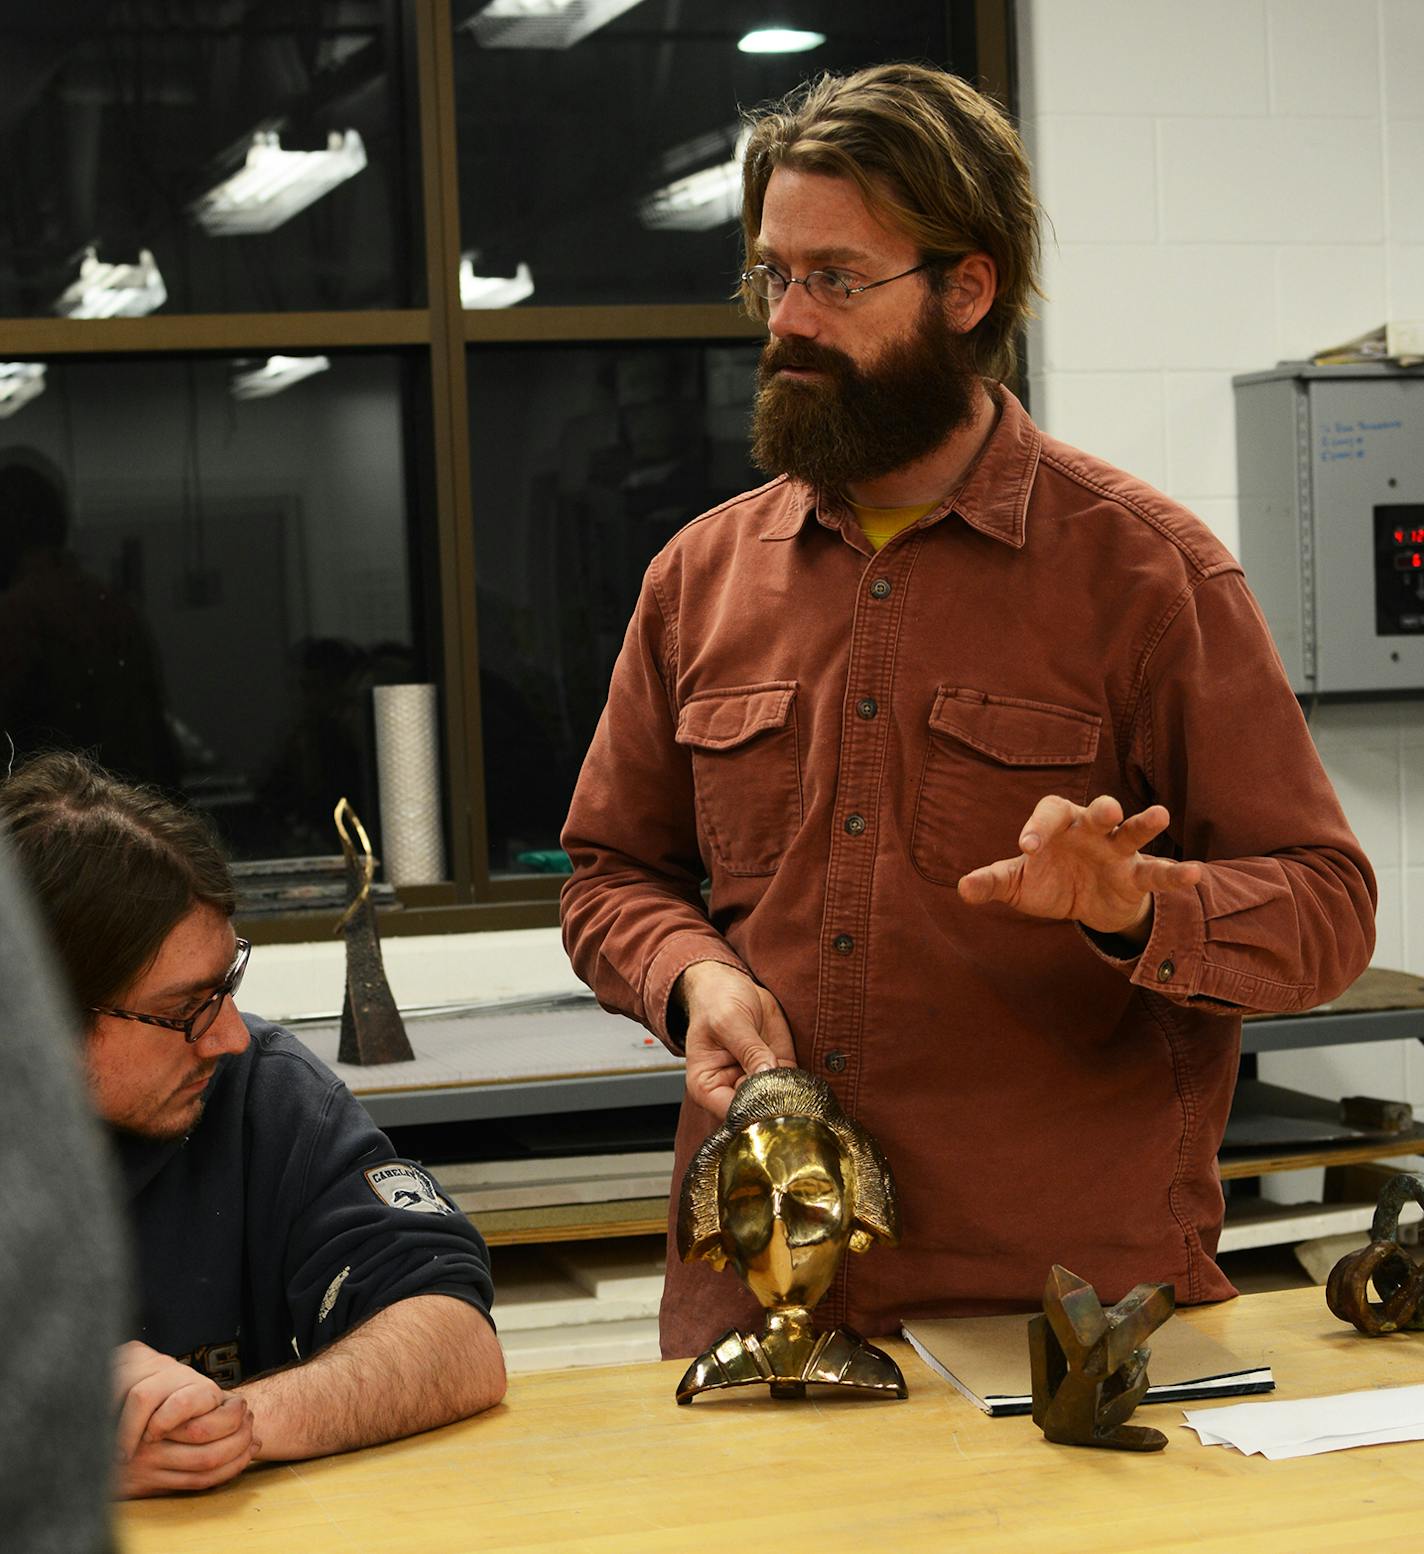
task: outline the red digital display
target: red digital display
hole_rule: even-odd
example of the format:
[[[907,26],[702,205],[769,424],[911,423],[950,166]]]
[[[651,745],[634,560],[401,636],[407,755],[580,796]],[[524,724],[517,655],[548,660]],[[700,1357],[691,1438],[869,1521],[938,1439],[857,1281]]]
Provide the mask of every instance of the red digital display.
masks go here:
[[[1410,636],[1424,641],[1424,500],[1373,506],[1371,527],[1374,546],[1375,633],[1381,638]]]

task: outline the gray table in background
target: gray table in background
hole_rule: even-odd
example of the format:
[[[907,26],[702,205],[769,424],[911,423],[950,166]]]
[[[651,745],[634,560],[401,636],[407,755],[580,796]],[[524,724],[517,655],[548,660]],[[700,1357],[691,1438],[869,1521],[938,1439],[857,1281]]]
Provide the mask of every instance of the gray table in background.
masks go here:
[[[286,1022],[291,1029],[342,1077],[380,1127],[637,1106],[681,1101],[684,1065],[636,1023],[601,1010],[591,995],[574,994],[490,1005],[405,1011],[406,1029],[416,1056],[414,1062],[363,1067],[338,1063],[339,1020],[332,1016]]]
[[[683,1064],[633,1022],[601,1010],[591,995],[574,994],[499,1004],[407,1011],[405,1022],[417,1060],[407,1064],[361,1067],[336,1063],[340,1024],[334,1016],[288,1022],[298,1035],[339,1073],[381,1127],[679,1102],[683,1092]],[[1407,973],[1372,967],[1334,1003],[1302,1015],[1249,1017],[1244,1024],[1242,1053],[1424,1037],[1424,980]]]

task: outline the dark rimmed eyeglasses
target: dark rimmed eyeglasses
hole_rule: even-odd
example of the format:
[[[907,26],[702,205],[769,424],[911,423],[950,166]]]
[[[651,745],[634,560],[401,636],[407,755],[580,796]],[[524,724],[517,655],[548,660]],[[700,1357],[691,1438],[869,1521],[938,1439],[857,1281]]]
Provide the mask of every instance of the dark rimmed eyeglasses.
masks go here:
[[[245,939],[237,938],[235,959],[220,984],[185,1020],[103,1006],[90,1006],[87,1012],[130,1020],[183,1033],[186,1044],[194,1044],[211,1028],[219,1013],[224,1000],[235,993],[240,985],[250,956],[251,944]]]
[[[839,306],[849,302],[853,296],[877,288],[927,269],[933,261],[927,260],[891,277],[852,287],[833,270],[817,269],[800,278],[785,275],[775,267],[767,264],[757,264],[741,275],[741,281],[757,298],[769,303],[780,302],[791,285],[802,285],[811,299],[825,305]]]

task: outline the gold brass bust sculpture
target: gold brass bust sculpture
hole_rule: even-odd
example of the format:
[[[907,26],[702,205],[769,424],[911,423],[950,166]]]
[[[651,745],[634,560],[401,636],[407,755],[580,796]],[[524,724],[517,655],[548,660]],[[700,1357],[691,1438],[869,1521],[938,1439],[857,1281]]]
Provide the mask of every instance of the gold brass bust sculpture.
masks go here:
[[[748,1077],[736,1093],[724,1125],[708,1138],[691,1161],[682,1184],[677,1227],[678,1249],[684,1262],[704,1258],[720,1271],[729,1263],[768,1312],[760,1334],[730,1331],[691,1365],[677,1388],[677,1402],[688,1403],[700,1391],[767,1383],[774,1399],[804,1397],[807,1382],[907,1396],[905,1381],[893,1359],[846,1327],[819,1334],[811,1327],[810,1310],[830,1286],[846,1248],[863,1253],[877,1240],[893,1245],[899,1236],[899,1215],[890,1168],[868,1131],[845,1115],[826,1083],[799,1069],[780,1069]]]

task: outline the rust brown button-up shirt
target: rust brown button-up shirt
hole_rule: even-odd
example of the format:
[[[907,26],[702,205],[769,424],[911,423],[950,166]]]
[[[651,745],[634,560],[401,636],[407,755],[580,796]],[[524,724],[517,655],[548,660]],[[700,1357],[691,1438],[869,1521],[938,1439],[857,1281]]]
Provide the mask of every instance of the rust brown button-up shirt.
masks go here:
[[[816,1317],[879,1335],[908,1317],[1021,1309],[1037,1304],[1053,1261],[1090,1280],[1108,1301],[1142,1280],[1170,1281],[1183,1304],[1234,1293],[1213,1259],[1224,1206],[1215,1162],[1237,1070],[1241,1010],[1299,1011],[1335,995],[1365,967],[1373,946],[1374,878],[1342,814],[1238,564],[1198,520],[1144,483],[1042,434],[1007,391],[997,426],[958,494],[875,553],[845,510],[782,478],[687,525],[651,563],[564,831],[575,871],[563,894],[564,937],[575,967],[603,1003],[668,1038],[668,995],[685,966],[708,958],[747,968],[784,1007],[800,1058],[879,1139],[899,1183],[902,1246],[849,1257]],[[963,904],[954,887],[963,872],[1014,853],[1033,804],[1051,792],[1080,803],[1107,792],[1131,812],[1161,801],[1173,816],[1162,850],[1208,864],[1197,888],[1157,896],[1151,939],[1138,957],[1116,961],[1076,925]],[[665,1353],[691,1355],[755,1311],[733,1276],[672,1259],[662,1313]],[[677,1140],[679,1171],[714,1122],[685,1103]]]

